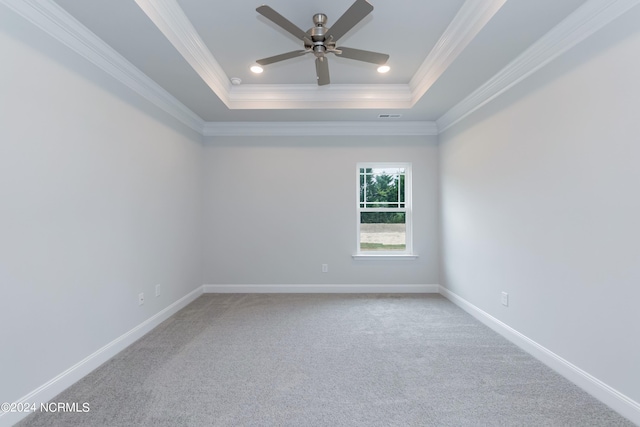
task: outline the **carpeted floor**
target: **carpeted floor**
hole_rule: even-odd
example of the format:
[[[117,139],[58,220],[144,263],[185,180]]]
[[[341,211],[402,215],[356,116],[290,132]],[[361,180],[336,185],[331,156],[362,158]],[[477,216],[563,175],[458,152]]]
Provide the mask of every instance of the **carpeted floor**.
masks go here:
[[[52,401],[89,403],[89,413],[36,413],[23,420],[19,426],[454,426],[628,426],[632,424],[483,325],[439,295],[385,295],[235,294],[209,294],[201,297]]]

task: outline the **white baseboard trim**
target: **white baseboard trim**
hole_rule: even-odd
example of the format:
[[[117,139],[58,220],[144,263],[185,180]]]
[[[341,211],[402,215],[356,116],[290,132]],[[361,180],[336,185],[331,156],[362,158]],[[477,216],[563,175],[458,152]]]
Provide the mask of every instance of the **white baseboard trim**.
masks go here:
[[[442,286],[440,286],[440,293],[448,299],[481,322],[530,354],[614,410],[634,423],[640,426],[640,404],[623,394],[524,335]]]
[[[370,285],[348,284],[285,284],[281,285],[265,284],[241,285],[219,284],[205,284],[203,287],[204,293],[440,293],[440,286],[436,284],[429,285],[425,284],[380,284]]]
[[[46,403],[114,356],[143,336],[161,323],[199,297],[203,292],[202,285],[188,294],[101,348],[20,399],[16,403],[34,403],[39,407],[40,403]],[[9,413],[0,413],[0,427],[12,426],[30,413],[7,412]]]

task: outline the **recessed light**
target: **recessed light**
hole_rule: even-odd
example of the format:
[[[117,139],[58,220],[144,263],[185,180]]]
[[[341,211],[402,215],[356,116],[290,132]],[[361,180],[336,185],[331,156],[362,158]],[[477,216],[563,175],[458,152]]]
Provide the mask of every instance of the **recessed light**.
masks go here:
[[[380,73],[388,73],[386,72],[390,71],[390,67],[386,65],[383,65],[379,67],[378,66],[377,71]]]
[[[254,73],[258,74],[263,72],[263,68],[262,67],[258,65],[253,65],[255,66],[250,67],[250,70]]]

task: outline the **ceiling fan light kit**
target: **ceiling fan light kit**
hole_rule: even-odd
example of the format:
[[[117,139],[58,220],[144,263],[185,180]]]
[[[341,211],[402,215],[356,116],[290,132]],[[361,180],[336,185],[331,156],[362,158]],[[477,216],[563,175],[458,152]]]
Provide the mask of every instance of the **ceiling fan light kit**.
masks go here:
[[[313,53],[315,57],[317,84],[321,86],[330,83],[329,67],[327,54],[331,53],[348,59],[357,60],[384,66],[389,59],[389,55],[380,53],[351,48],[343,46],[336,47],[337,41],[368,15],[373,10],[373,6],[366,0],[356,0],[346,12],[330,27],[326,27],[327,17],[324,13],[318,13],[313,16],[314,27],[305,32],[270,7],[265,5],[258,7],[256,11],[282,28],[303,42],[304,50],[297,50],[262,59],[255,61],[262,67],[273,63],[290,59],[309,53]],[[388,66],[385,71],[380,71],[380,66],[378,71],[382,73],[389,71]]]

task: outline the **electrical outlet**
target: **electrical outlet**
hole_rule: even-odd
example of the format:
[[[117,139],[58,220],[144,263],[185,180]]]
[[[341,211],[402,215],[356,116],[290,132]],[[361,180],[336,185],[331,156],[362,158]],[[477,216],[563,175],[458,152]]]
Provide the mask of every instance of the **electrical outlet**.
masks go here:
[[[328,271],[328,264],[322,264],[321,269],[322,273],[327,273]]]
[[[509,302],[508,293],[504,292],[502,292],[501,297],[501,301],[502,305],[507,306],[509,305]]]
[[[160,288],[160,284],[156,284],[155,289],[155,296],[158,297],[160,296],[161,292]]]
[[[138,297],[138,301],[139,305],[143,305],[144,303],[144,293],[140,293]]]

